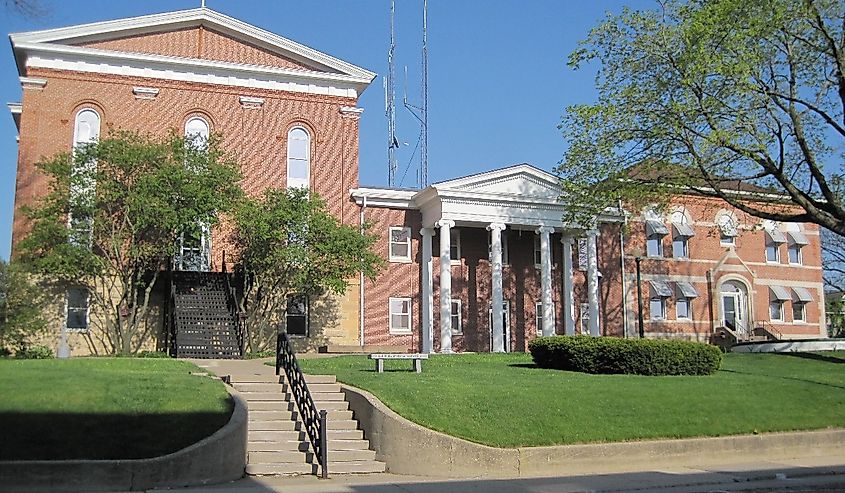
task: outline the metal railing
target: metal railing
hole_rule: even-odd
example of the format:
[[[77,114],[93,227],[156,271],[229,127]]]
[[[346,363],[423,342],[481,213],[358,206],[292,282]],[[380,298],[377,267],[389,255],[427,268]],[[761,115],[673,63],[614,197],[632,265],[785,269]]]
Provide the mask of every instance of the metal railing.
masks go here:
[[[244,339],[245,333],[245,325],[237,298],[237,294],[236,289],[232,281],[233,274],[228,272],[226,268],[225,251],[223,251],[222,270],[224,275],[227,300],[227,305],[235,325],[237,343],[240,357],[243,357],[244,353],[245,343]]]
[[[280,375],[280,369],[284,369],[290,392],[294,399],[304,427],[315,453],[316,458],[321,468],[321,474],[323,478],[328,478],[327,455],[327,441],[326,410],[318,411],[306,383],[287,334],[283,332],[278,332],[276,350],[276,375]]]
[[[170,277],[170,289],[167,313],[168,315],[168,325],[167,329],[169,333],[168,349],[171,357],[177,357],[177,341],[176,318],[176,287],[173,278],[173,274],[171,270]]]
[[[783,339],[782,333],[773,326],[769,321],[763,320],[754,321],[754,326],[755,336],[758,331],[763,333],[762,335],[766,337],[770,340],[778,341]]]

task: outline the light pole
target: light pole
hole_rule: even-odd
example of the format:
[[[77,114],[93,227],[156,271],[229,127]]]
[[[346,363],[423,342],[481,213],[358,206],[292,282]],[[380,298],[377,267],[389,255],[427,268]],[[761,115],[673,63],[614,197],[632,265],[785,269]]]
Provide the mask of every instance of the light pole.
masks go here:
[[[641,276],[641,256],[635,256],[636,272],[637,291],[638,313],[638,329],[640,338],[644,338],[644,324],[643,313],[644,309],[643,306]]]

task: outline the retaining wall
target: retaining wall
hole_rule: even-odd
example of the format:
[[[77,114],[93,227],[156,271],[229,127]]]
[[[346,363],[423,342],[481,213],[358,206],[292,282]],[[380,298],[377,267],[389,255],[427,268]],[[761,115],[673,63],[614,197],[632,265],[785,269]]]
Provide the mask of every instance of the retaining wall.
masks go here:
[[[709,458],[724,463],[734,458],[742,462],[748,462],[764,456],[768,459],[836,455],[845,452],[845,430],[838,429],[804,432],[774,433],[708,438],[679,439],[561,446],[511,448],[495,448],[474,443],[431,430],[411,422],[389,409],[371,394],[342,384],[343,392],[372,447],[376,452],[376,460],[386,462],[388,473],[450,477],[499,477],[544,476],[580,473],[625,467],[647,466],[654,467],[657,461],[663,466],[674,463],[703,463]]]
[[[156,488],[192,486],[221,483],[241,478],[244,474],[246,459],[247,429],[248,416],[246,403],[236,390],[226,386],[234,402],[233,414],[226,425],[208,437],[186,448],[164,456],[144,459],[120,460],[6,461],[0,461],[0,490],[7,492],[59,492],[132,491]]]

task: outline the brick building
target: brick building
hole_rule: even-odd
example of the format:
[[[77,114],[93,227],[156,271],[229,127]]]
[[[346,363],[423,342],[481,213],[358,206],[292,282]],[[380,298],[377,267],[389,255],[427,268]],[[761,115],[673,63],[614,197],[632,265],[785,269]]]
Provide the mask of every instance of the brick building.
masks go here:
[[[358,97],[376,77],[371,72],[211,10],[202,8],[11,35],[23,92],[21,104],[9,105],[20,129],[13,244],[28,231],[21,209],[46,191],[45,178],[32,166],[37,160],[98,137],[105,129],[135,129],[154,133],[176,128],[192,136],[219,132],[242,166],[244,190],[254,195],[269,187],[306,186],[325,197],[331,211],[346,224],[372,223],[388,265],[375,281],[353,280],[332,317],[313,317],[323,300],[315,300],[289,317],[289,332],[300,332],[308,339],[335,346],[390,346],[409,351],[522,351],[536,334],[584,332],[594,335],[636,335],[637,310],[636,256],[640,258],[645,333],[649,336],[678,336],[703,340],[725,325],[741,336],[763,327],[776,337],[814,337],[825,334],[818,228],[811,225],[777,225],[760,222],[713,200],[680,194],[669,214],[612,210],[597,218],[595,230],[583,231],[561,221],[565,210],[555,175],[525,164],[433,184],[422,190],[399,190],[358,185]],[[225,248],[221,231],[209,231],[196,244],[184,246],[176,269],[220,271]],[[67,323],[78,327],[84,296],[69,296]]]

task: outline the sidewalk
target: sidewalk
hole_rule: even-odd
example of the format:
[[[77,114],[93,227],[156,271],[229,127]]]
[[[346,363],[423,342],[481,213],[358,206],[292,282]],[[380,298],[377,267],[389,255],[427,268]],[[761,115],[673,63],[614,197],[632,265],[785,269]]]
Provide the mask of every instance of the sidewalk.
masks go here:
[[[763,460],[741,464],[714,464],[664,468],[657,465],[651,470],[641,471],[626,470],[623,464],[614,471],[599,472],[592,474],[530,478],[485,480],[403,476],[388,474],[336,476],[324,481],[312,476],[259,478],[246,478],[233,483],[199,488],[178,489],[183,493],[434,493],[442,492],[539,493],[562,493],[612,491],[657,491],[671,493],[738,491],[754,492],[775,491],[845,491],[845,455],[837,457],[798,458],[787,460]]]

